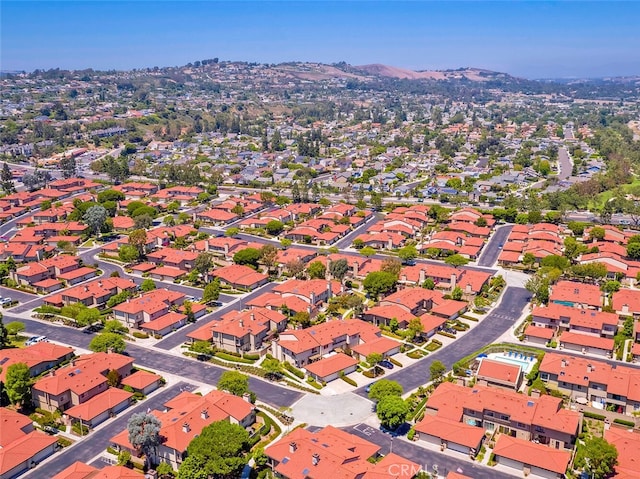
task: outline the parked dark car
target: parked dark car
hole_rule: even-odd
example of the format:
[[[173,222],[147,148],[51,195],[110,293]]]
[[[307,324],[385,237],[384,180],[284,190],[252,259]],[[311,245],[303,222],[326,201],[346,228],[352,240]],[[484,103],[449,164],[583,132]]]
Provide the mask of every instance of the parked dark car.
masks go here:
[[[380,362],[379,365],[387,369],[393,369],[394,367],[393,363],[387,360],[384,360]]]

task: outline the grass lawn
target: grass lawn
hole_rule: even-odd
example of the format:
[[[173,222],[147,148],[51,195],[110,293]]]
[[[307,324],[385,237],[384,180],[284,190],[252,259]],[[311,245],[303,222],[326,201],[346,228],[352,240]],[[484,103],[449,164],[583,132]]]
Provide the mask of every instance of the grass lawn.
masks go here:
[[[589,202],[588,206],[590,210],[601,208],[605,203],[605,202],[610,200],[613,196],[613,191],[609,190],[599,194],[593,199]],[[627,193],[632,189],[640,186],[640,177],[634,177],[633,183],[625,184],[621,185],[621,190]]]

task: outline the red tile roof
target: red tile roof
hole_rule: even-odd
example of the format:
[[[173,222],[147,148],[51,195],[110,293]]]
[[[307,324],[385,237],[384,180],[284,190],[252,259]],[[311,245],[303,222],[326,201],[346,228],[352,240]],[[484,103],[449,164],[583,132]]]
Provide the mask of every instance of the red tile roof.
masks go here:
[[[516,461],[560,474],[564,474],[571,459],[571,452],[568,451],[558,450],[539,444],[511,437],[505,434],[500,434],[493,450],[495,455]]]
[[[484,437],[485,431],[483,428],[473,426],[453,420],[436,416],[425,415],[424,419],[415,425],[415,430],[418,432],[438,437],[448,442],[455,443],[471,448],[477,448]]]
[[[341,371],[358,364],[358,360],[343,353],[338,353],[319,360],[306,366],[306,370],[310,373],[322,378]]]

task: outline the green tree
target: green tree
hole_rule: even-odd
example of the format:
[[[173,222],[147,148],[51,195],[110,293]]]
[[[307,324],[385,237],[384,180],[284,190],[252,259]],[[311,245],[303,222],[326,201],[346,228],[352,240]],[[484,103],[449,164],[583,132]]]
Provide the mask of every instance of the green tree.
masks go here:
[[[279,379],[282,375],[282,365],[277,359],[273,358],[266,358],[261,364],[262,369],[264,369],[267,374],[268,378]]]
[[[330,263],[329,271],[332,277],[340,281],[342,281],[346,275],[349,270],[349,266],[346,259],[341,258]]]
[[[545,278],[538,274],[531,277],[525,284],[525,288],[532,293],[535,301],[540,304],[547,304],[549,300],[549,280]]]
[[[380,271],[384,271],[392,274],[399,277],[400,273],[402,269],[402,265],[401,261],[394,257],[388,257],[384,259],[380,268]]]
[[[190,479],[227,478],[240,477],[242,469],[248,461],[247,452],[249,448],[249,433],[241,426],[225,421],[217,421],[202,429],[199,435],[192,440],[187,449],[188,456],[179,469],[179,479]],[[205,475],[197,475],[201,472]]]
[[[575,238],[569,236],[565,238],[564,243],[564,256],[566,257],[571,261],[575,260],[579,256],[587,250],[586,246],[582,244],[577,242]]]
[[[2,169],[0,172],[0,184],[3,190],[6,194],[10,194],[16,191],[12,173],[7,163],[4,161]]]
[[[578,449],[575,465],[583,468],[595,479],[604,479],[611,476],[618,461],[618,452],[615,446],[609,443],[605,439],[598,437],[592,437],[585,440],[584,447]]]
[[[143,229],[136,229],[129,234],[128,243],[133,246],[137,249],[140,257],[144,257],[148,240],[146,231]]]
[[[278,263],[278,259],[279,251],[277,247],[271,244],[265,244],[260,250],[261,257],[259,261],[267,267],[267,272],[270,273]]]
[[[114,319],[113,320],[109,320],[104,323],[104,333],[126,334],[128,332],[128,328],[119,321]]]
[[[285,267],[290,276],[297,278],[301,277],[305,269],[305,264],[301,260],[295,259],[286,263]]]
[[[407,339],[410,340],[414,339],[417,336],[421,334],[425,330],[420,319],[416,317],[410,320],[407,326]]]
[[[249,377],[246,375],[236,371],[225,371],[220,377],[217,384],[217,388],[224,391],[225,390],[236,396],[242,396],[247,393],[249,393]]]
[[[138,249],[134,246],[129,244],[122,244],[118,250],[118,258],[122,261],[126,263],[131,263],[136,261],[140,258],[140,254]]]
[[[281,247],[282,246],[285,251],[288,247],[292,245],[292,240],[287,238],[284,238],[280,240]]]
[[[233,259],[234,263],[241,265],[246,265],[257,269],[261,256],[261,251],[256,248],[246,248],[241,250],[234,254]]]
[[[576,237],[581,237],[583,236],[586,225],[586,223],[582,222],[574,221],[570,221],[567,225],[567,226],[573,233]]]
[[[432,278],[428,277],[430,278],[426,278],[425,283],[424,281],[423,287],[429,290],[434,290],[435,288],[435,282]]]
[[[155,453],[162,440],[160,433],[162,424],[158,418],[152,414],[144,412],[139,413],[133,413],[127,421],[128,438],[131,445],[138,451],[145,455],[147,461],[151,460],[150,456]]]
[[[394,430],[401,426],[405,421],[409,412],[409,407],[406,401],[399,396],[389,395],[384,397],[377,403],[376,410],[377,416],[383,427]]]
[[[592,228],[591,229],[589,235],[591,239],[595,239],[599,241],[603,240],[606,234],[606,230],[602,227],[596,226]]]
[[[628,244],[626,249],[627,255],[630,259],[634,259],[635,260],[640,259],[640,243],[636,242],[633,242]]]
[[[156,472],[158,473],[159,479],[167,479],[171,478],[175,476],[175,472],[170,465],[166,462],[160,462],[156,468]]]
[[[148,229],[152,227],[153,221],[153,217],[146,213],[142,214],[134,217],[134,227],[137,229]]]
[[[9,344],[8,331],[3,322],[3,317],[1,313],[0,314],[0,350],[6,348]]]
[[[535,264],[536,260],[535,256],[532,253],[528,252],[523,255],[522,264],[528,269],[529,269]]]
[[[453,290],[451,294],[451,298],[457,301],[461,300],[464,294],[462,289],[458,286],[456,286]]]
[[[564,272],[570,265],[570,261],[566,257],[557,255],[548,255],[542,259],[540,263],[541,267],[549,267],[556,268]]]
[[[203,292],[203,303],[209,303],[218,300],[220,293],[220,282],[218,278],[213,279],[215,280],[206,285]]]
[[[601,287],[602,290],[607,293],[611,293],[619,291],[619,290],[621,286],[619,281],[611,280],[610,281],[606,281]]]
[[[7,368],[4,384],[5,391],[11,404],[21,407],[29,403],[31,399],[31,378],[29,366],[25,363],[14,363]]]
[[[376,254],[376,250],[373,248],[369,246],[365,246],[360,250],[360,254],[366,257],[370,257]]]
[[[381,294],[386,294],[394,289],[398,281],[398,277],[390,273],[382,271],[368,273],[363,282],[363,286],[366,292],[376,300]]]
[[[405,263],[416,258],[418,254],[417,248],[413,245],[407,245],[402,248],[398,251],[398,255],[401,260]]]
[[[6,334],[10,336],[15,336],[19,333],[25,330],[25,324],[21,322],[17,321],[13,321],[6,325]],[[0,314],[0,349],[2,349],[3,330],[4,326],[2,323],[2,317]],[[6,342],[6,335],[4,335],[5,339]]]
[[[383,356],[381,353],[375,352],[371,352],[373,353],[368,354],[366,358],[367,362],[368,363],[373,366],[374,370],[374,374],[375,373],[379,363],[383,360]]]
[[[143,281],[140,286],[141,291],[146,292],[148,292],[156,289],[156,284],[152,279],[148,278],[144,280]]]
[[[430,366],[430,379],[433,383],[437,384],[441,383],[447,370],[445,364],[438,360],[434,360]]]
[[[123,338],[119,334],[106,332],[98,335],[93,338],[89,345],[89,350],[96,352],[107,352],[111,350],[116,353],[120,353],[124,352],[126,348],[126,344]]]
[[[378,402],[383,398],[389,396],[396,396],[400,397],[403,393],[403,387],[398,382],[391,380],[381,379],[372,384],[369,391],[368,396],[371,400]]]
[[[111,387],[117,387],[120,385],[121,377],[120,373],[116,370],[114,369],[110,369],[112,370],[109,370],[106,377],[107,379],[107,384]]]
[[[205,275],[214,265],[213,255],[207,251],[199,253],[194,262],[193,269],[202,275]]]
[[[448,265],[456,267],[463,266],[467,264],[468,264],[469,260],[463,256],[458,254],[454,254],[452,255],[447,257],[444,261]]]
[[[105,224],[108,216],[106,208],[100,205],[96,205],[90,207],[86,212],[83,217],[83,221],[86,223],[90,230],[94,235],[98,235]]]
[[[319,261],[313,261],[309,266],[307,270],[310,279],[324,279],[326,275],[326,268],[324,264]]]
[[[309,313],[306,311],[299,311],[295,313],[291,319],[291,322],[294,324],[299,325],[303,328],[308,328],[311,324],[311,319]]]
[[[281,221],[277,220],[270,220],[265,226],[266,231],[270,234],[270,235],[275,236],[279,235],[284,229],[284,225]]]
[[[100,313],[97,309],[93,308],[87,308],[80,311],[76,319],[77,324],[82,327],[83,326],[87,326],[95,323],[100,321],[101,317]]]

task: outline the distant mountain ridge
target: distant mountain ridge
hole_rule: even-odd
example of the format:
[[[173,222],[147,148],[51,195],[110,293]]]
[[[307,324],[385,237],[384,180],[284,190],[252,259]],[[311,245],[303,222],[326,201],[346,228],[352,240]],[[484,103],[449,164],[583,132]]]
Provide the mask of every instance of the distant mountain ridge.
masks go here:
[[[422,79],[435,80],[453,80],[466,79],[472,81],[485,81],[499,79],[512,79],[516,78],[508,74],[484,69],[470,67],[451,70],[426,70],[416,71],[408,69],[380,64],[370,64],[366,65],[356,66],[351,67],[355,70],[371,75],[394,78],[416,80]]]

